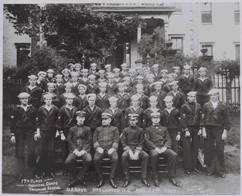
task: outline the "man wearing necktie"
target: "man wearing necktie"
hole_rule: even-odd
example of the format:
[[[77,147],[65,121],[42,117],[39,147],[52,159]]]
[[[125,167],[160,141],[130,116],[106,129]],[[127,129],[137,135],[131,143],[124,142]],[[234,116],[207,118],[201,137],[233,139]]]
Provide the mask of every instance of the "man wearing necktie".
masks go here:
[[[154,185],[159,188],[158,173],[157,164],[157,160],[159,156],[163,156],[167,158],[168,160],[168,170],[169,180],[173,185],[178,186],[179,186],[175,179],[177,160],[178,156],[177,153],[172,150],[171,149],[171,139],[168,131],[167,128],[160,125],[160,113],[156,112],[151,114],[151,120],[153,124],[149,127],[145,129],[146,133],[145,143],[149,151],[150,156],[151,160],[151,166],[153,173],[154,181]]]

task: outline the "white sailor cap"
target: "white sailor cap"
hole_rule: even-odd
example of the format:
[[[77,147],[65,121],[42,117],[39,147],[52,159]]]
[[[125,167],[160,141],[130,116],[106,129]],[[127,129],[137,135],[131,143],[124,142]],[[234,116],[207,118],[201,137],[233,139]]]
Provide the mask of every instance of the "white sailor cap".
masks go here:
[[[30,94],[26,93],[27,92],[23,92],[21,93],[16,97],[21,98],[26,98],[30,97]]]
[[[132,97],[131,95],[131,100],[139,100],[139,97],[135,95],[133,95]]]
[[[207,71],[207,68],[203,67],[200,67],[198,70],[198,72],[203,71]]]
[[[143,71],[147,71],[145,70],[150,71],[150,68],[148,67],[143,67]]]
[[[158,97],[156,96],[152,96],[154,95],[150,96],[149,100],[152,101],[157,101]]]
[[[135,69],[134,68],[130,68],[129,71],[130,73],[134,73],[135,71]]]
[[[164,83],[160,81],[157,81],[152,84],[154,85],[162,85]]]
[[[67,87],[72,87],[72,83],[68,82],[67,81],[64,85]]]
[[[174,100],[173,99],[173,96],[166,96],[164,99],[165,102],[170,101]]]
[[[173,81],[168,84],[172,86],[173,85],[177,85],[178,83],[178,81]]]
[[[77,72],[72,72],[70,73],[72,77],[79,76],[79,73]]]
[[[113,96],[108,99],[110,101],[117,101],[119,99],[117,97]]]
[[[50,73],[54,73],[54,70],[53,69],[49,69],[45,72]]]
[[[76,96],[72,93],[64,93],[64,97],[66,98],[70,98],[74,99]]]
[[[145,77],[147,78],[151,78],[150,77],[154,78],[155,77],[154,74],[149,74]]]
[[[159,66],[159,64],[155,64],[151,67],[154,68],[158,68]]]
[[[96,94],[92,93],[87,95],[87,99],[91,98],[89,97],[94,97],[96,100]]]
[[[220,93],[220,89],[211,89],[208,93],[208,95],[212,95],[215,94]]]
[[[119,68],[115,68],[114,67],[113,72],[120,72],[120,69]]]
[[[28,78],[31,79],[35,79],[36,81],[37,77],[36,75],[29,75]]]
[[[88,79],[95,79],[96,77],[96,76],[92,74],[88,76]]]
[[[191,69],[191,65],[190,67],[187,63],[183,68],[186,69]]]
[[[97,67],[97,64],[95,63],[91,63],[90,67]]]
[[[104,74],[105,72],[105,70],[100,70],[99,69],[98,74]]]
[[[54,77],[61,79],[62,77],[62,75],[60,74],[58,74]]]
[[[78,87],[78,89],[83,88],[84,88],[85,91],[87,89],[86,85],[82,84],[79,84]]]
[[[105,70],[107,68],[111,68],[111,64],[106,64],[105,66]]]
[[[168,73],[168,70],[167,69],[163,69],[159,71],[162,73],[164,72]]]
[[[46,86],[51,87],[49,86],[55,87],[57,85],[55,83],[51,82],[50,82],[46,84],[48,85]]]
[[[43,71],[39,71],[37,75],[40,76],[41,75],[45,75],[46,77],[47,73]]]
[[[187,96],[196,96],[197,92],[195,91],[189,91],[191,92],[187,93]]]
[[[81,67],[81,64],[79,63],[75,63],[75,67]]]
[[[138,79],[143,80],[145,78],[143,76],[139,75],[135,78]]]
[[[155,118],[156,117],[160,117],[160,113],[158,112],[155,112],[151,113],[151,115],[152,119],[154,117]]]
[[[106,87],[107,85],[107,83],[105,82],[100,82],[98,85],[101,87]]]
[[[127,67],[128,66],[127,63],[124,63],[119,66],[123,67]]]
[[[43,97],[45,99],[49,98],[53,98],[53,94],[51,93],[46,93],[48,94],[44,94]]]
[[[62,70],[62,74],[66,73],[66,72],[70,73],[70,70],[66,68]]]
[[[86,69],[81,69],[81,72],[86,72],[86,73],[90,70]]]

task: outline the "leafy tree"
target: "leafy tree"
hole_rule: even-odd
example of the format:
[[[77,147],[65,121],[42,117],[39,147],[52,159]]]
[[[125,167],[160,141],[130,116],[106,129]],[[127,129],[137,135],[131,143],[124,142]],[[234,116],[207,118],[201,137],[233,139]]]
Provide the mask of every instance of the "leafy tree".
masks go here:
[[[142,19],[137,15],[125,15],[118,13],[108,13],[95,11],[94,4],[48,4],[42,8],[35,4],[13,4],[9,5],[7,3],[4,7],[4,13],[6,17],[14,26],[16,30],[15,34],[27,34],[31,36],[39,35],[40,27],[44,37],[50,46],[60,50],[59,44],[65,41],[66,45],[65,49],[68,50],[67,56],[77,63],[77,61],[81,62],[81,58],[84,53],[88,60],[99,62],[111,55],[117,46],[116,41],[121,39],[125,40],[136,32],[138,25],[142,23]]]
[[[147,55],[149,54],[150,57],[149,62],[150,65],[157,63],[157,64],[164,65],[165,59],[163,55],[163,52],[166,47],[165,44],[165,33],[164,28],[160,27],[156,27],[151,35],[147,34],[143,34],[141,37],[140,41],[137,45],[138,49],[138,51],[142,57],[144,61],[144,62],[148,63]]]

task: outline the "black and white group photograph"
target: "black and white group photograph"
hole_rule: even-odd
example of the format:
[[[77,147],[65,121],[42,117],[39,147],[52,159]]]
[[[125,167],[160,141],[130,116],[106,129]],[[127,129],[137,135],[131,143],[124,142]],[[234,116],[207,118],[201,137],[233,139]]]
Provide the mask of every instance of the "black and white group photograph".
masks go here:
[[[50,2],[42,0],[30,2],[9,0],[2,3],[2,81],[2,156],[2,194],[103,195],[241,195],[240,154],[240,25],[240,2],[225,1],[217,2],[183,1],[179,2],[159,1],[68,1]]]

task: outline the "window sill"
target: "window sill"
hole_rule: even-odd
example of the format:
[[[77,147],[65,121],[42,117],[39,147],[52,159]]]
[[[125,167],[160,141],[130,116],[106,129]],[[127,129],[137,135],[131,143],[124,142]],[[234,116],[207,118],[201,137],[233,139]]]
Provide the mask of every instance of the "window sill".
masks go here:
[[[213,23],[201,23],[201,25],[213,25]]]

